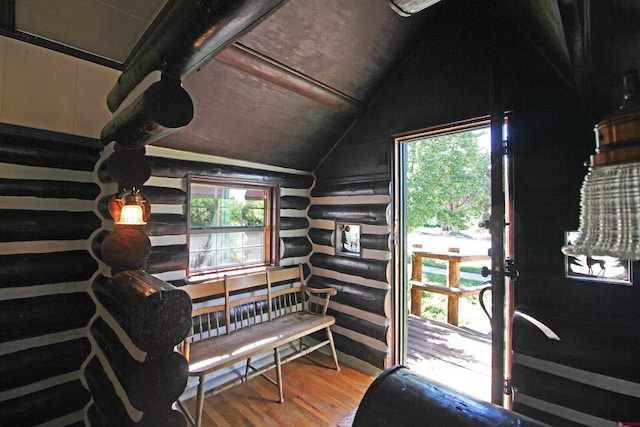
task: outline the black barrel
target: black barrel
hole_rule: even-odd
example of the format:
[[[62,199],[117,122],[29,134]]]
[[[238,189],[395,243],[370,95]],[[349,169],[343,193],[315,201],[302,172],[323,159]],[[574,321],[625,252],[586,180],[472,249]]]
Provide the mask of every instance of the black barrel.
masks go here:
[[[364,396],[355,416],[353,426],[369,427],[384,426],[408,427],[413,426],[474,426],[544,426],[544,424],[487,402],[479,401],[411,372],[404,366],[398,365],[384,371],[370,386]]]

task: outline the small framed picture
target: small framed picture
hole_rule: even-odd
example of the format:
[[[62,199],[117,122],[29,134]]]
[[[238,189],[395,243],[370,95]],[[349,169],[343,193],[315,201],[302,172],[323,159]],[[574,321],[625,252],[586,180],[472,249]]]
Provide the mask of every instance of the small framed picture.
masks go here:
[[[631,262],[608,256],[595,256],[579,255],[577,256],[566,256],[566,274],[567,278],[608,283],[628,285],[632,285],[631,270]],[[576,240],[578,233],[577,231],[566,232],[565,241],[567,245]]]
[[[361,230],[360,224],[346,223],[337,223],[336,226],[335,241],[336,253],[343,255],[354,256],[361,256],[361,248],[360,244]]]

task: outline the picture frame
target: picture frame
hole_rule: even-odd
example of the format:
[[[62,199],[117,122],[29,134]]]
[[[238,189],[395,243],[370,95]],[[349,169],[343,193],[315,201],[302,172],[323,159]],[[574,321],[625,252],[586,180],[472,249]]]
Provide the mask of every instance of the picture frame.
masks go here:
[[[359,257],[361,256],[362,250],[360,243],[361,231],[361,225],[356,223],[336,223],[334,247],[335,245],[336,254],[348,256]]]
[[[627,260],[622,260],[616,257],[604,256],[596,256],[579,255],[575,256],[565,256],[565,270],[567,278],[588,281],[632,286],[632,263]],[[578,236],[578,231],[569,231],[565,233],[565,244],[570,245]]]

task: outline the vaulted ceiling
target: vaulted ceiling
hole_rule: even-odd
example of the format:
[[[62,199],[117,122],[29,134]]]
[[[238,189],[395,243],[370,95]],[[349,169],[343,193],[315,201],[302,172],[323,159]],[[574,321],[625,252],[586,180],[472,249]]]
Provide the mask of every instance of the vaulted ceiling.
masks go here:
[[[257,23],[238,27],[212,56],[191,69],[183,77],[183,85],[194,102],[194,118],[187,126],[156,141],[155,145],[304,170],[314,170],[360,116],[401,63],[425,35],[428,16],[453,0],[390,1],[386,0],[271,0],[231,2],[198,0],[207,4],[237,4],[240,11],[258,4],[271,4],[270,8],[257,13]],[[604,93],[613,92],[613,99],[620,100],[617,83],[619,76],[608,76],[598,72],[605,62],[618,62],[621,68],[640,60],[638,32],[628,31],[640,17],[640,3],[635,0],[603,1],[569,0],[503,1],[505,14],[513,17],[513,23],[557,70],[589,96],[601,96],[592,103],[601,102]],[[132,66],[131,61],[167,17],[174,5],[197,2],[178,0],[20,0],[15,3],[15,31],[32,35],[89,54],[88,58],[125,71]],[[406,18],[397,14],[393,3],[435,5]],[[615,20],[606,18],[605,8],[614,8],[629,22],[620,27]],[[617,45],[607,44],[611,34],[616,34]]]
[[[393,11],[384,0],[283,1],[279,7],[198,71],[183,78],[183,85],[194,102],[194,118],[189,125],[153,143],[162,146],[311,171],[363,110],[393,70],[419,39],[420,17],[403,18]],[[114,67],[122,65],[155,18],[162,13],[167,0],[48,0],[20,0],[16,5],[16,29],[108,59]]]

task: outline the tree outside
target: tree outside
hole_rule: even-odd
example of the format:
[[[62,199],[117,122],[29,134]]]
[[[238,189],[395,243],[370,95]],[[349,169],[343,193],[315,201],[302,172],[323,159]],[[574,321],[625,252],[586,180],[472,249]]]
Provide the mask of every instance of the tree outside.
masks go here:
[[[491,205],[490,132],[488,128],[447,134],[411,141],[407,146],[407,228],[409,240],[431,250],[446,250],[451,247],[458,247],[463,252],[484,253],[487,243],[490,247],[490,238],[486,232],[477,232],[478,225],[489,218]],[[479,305],[477,296],[460,299],[460,325],[485,330],[489,324]],[[447,296],[422,291],[422,317],[446,322]],[[423,263],[423,281],[446,284],[446,262],[424,258]],[[461,279],[462,285],[468,287],[481,286],[485,280],[480,274],[480,263],[471,263],[462,267],[463,275],[470,272],[474,278]]]
[[[475,228],[482,220],[487,219],[490,211],[490,150],[479,142],[485,137],[490,130],[484,129],[442,135],[408,143],[407,172],[407,197],[408,231],[410,232],[420,227],[439,225],[443,230],[456,231],[462,229]]]

